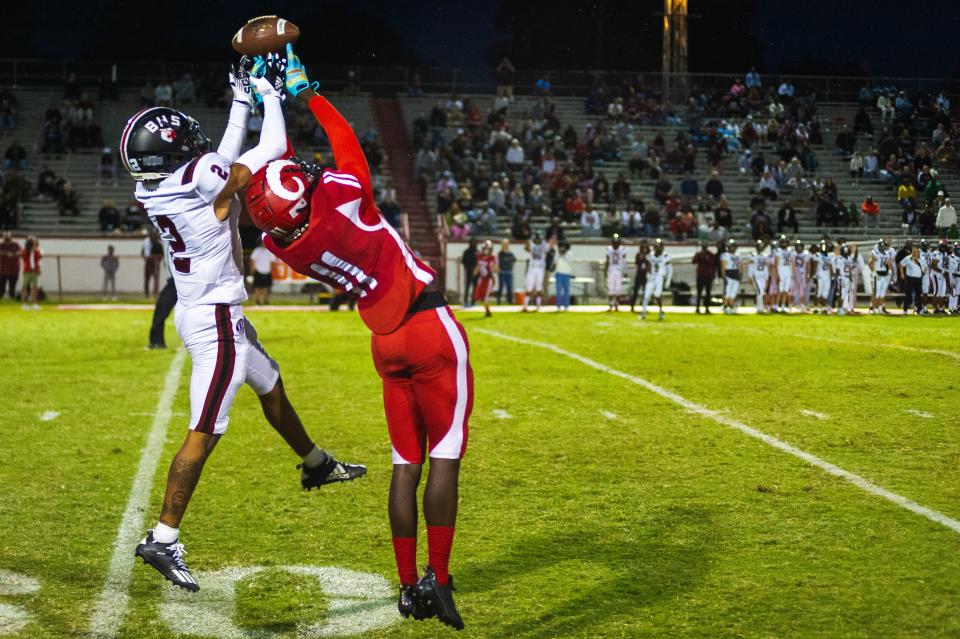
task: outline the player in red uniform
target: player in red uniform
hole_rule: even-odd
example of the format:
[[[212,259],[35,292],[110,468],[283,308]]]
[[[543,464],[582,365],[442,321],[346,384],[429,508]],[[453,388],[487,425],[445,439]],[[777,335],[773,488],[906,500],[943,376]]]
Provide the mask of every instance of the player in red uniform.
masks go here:
[[[374,202],[368,165],[351,126],[326,99],[314,92],[301,63],[288,44],[286,82],[289,93],[306,102],[328,136],[338,168],[322,171],[293,159],[292,149],[254,175],[245,199],[253,222],[266,233],[264,245],[296,271],[357,295],[359,315],[372,333],[372,352],[376,370],[382,379],[385,412],[393,450],[393,471],[389,499],[389,512],[401,588],[398,607],[402,615],[423,618],[436,615],[443,623],[459,629],[464,625],[452,598],[452,582],[448,569],[457,511],[459,466],[466,448],[469,417],[472,409],[473,387],[467,339],[434,280],[436,274],[416,256],[380,214]],[[416,565],[417,489],[426,455],[431,461],[422,505],[427,527],[429,563],[419,580]]]
[[[482,246],[477,265],[474,271],[476,282],[474,290],[474,302],[482,302],[485,310],[485,317],[491,317],[492,315],[489,300],[489,296],[493,288],[494,276],[498,271],[498,266],[497,259],[493,254],[493,244],[491,240],[486,240]]]

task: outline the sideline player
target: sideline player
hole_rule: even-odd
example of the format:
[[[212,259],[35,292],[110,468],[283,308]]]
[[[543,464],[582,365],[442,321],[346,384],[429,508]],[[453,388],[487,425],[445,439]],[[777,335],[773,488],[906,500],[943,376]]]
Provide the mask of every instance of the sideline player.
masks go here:
[[[741,278],[741,257],[737,252],[738,245],[735,240],[730,239],[727,243],[726,249],[720,258],[721,268],[724,274],[725,280],[725,287],[723,301],[724,314],[735,314],[735,305],[739,294]]]
[[[494,277],[498,270],[497,258],[493,253],[493,244],[491,240],[486,240],[482,245],[474,275],[474,302],[479,302],[483,304],[486,318],[492,316],[489,299],[494,285]]]
[[[947,293],[946,258],[949,252],[949,248],[946,241],[940,241],[930,253],[930,290],[933,300],[934,314],[942,314],[945,312]]]
[[[755,244],[755,253],[747,258],[748,272],[751,278],[755,288],[755,308],[757,314],[762,314],[768,311],[768,303],[769,299],[768,288],[768,282],[770,274],[769,266],[772,258],[766,254],[764,240],[757,240]]]
[[[785,235],[780,235],[778,245],[773,252],[777,291],[776,297],[773,301],[777,313],[785,314],[789,311],[790,303],[790,294],[793,289],[793,283],[795,275],[796,253],[790,245],[789,241]]]
[[[873,293],[870,310],[870,314],[888,314],[885,305],[887,292],[891,283],[892,274],[896,274],[895,261],[896,251],[891,247],[888,238],[882,238],[872,250],[868,263],[868,267],[874,275],[873,288]]]
[[[812,254],[806,250],[802,240],[797,239],[794,245],[794,278],[792,294],[794,306],[798,308],[802,313],[808,313],[809,295],[809,278],[812,258]]]
[[[639,292],[645,289],[649,271],[650,264],[647,259],[650,249],[647,239],[643,237],[640,241],[637,253],[635,257],[635,271],[630,302],[630,312],[635,313],[635,307]]]
[[[528,240],[525,245],[525,249],[530,255],[526,276],[526,293],[521,311],[527,313],[530,300],[534,298],[536,306],[536,312],[540,310],[542,303],[542,298],[546,268],[546,259],[549,248],[548,244],[544,242],[540,232],[535,232],[533,236],[532,241]]]
[[[393,469],[389,498],[389,513],[395,556],[401,583],[398,608],[402,616],[420,618],[437,616],[442,623],[461,629],[464,625],[453,600],[449,563],[457,514],[460,464],[466,450],[473,399],[473,380],[466,334],[450,310],[431,269],[418,259],[376,208],[368,164],[350,124],[310,84],[303,66],[288,44],[286,86],[289,93],[306,103],[329,138],[337,169],[324,170],[292,161],[292,150],[276,149],[272,160],[253,177],[245,199],[253,222],[266,233],[263,244],[295,271],[326,283],[340,285],[359,298],[357,306],[362,321],[372,331],[371,348],[375,367],[382,380],[385,413],[392,446]],[[418,487],[426,457],[431,462],[423,502],[429,561],[421,578],[417,571]]]
[[[920,263],[923,271],[922,282],[922,289],[921,306],[925,314],[926,313],[932,286],[931,257],[932,252],[928,241],[924,239],[920,243]]]
[[[135,553],[177,586],[194,592],[200,588],[183,560],[183,545],[179,540],[179,526],[209,455],[227,429],[231,404],[239,387],[246,382],[258,394],[265,417],[301,459],[301,485],[307,489],[325,484],[351,480],[367,472],[364,466],[343,464],[318,447],[307,434],[285,392],[277,364],[263,349],[252,324],[244,318],[241,305],[246,298],[241,261],[235,194],[246,185],[253,171],[259,170],[284,143],[280,93],[267,78],[248,78],[242,65],[229,75],[234,94],[228,125],[217,152],[209,152],[209,142],[194,119],[169,107],[144,108],[127,122],[120,144],[123,163],[137,184],[136,195],[167,244],[177,291],[175,325],[192,359],[190,387],[191,409],[190,430],[171,464],[159,522],[138,545]],[[250,81],[263,101],[265,114],[260,144],[240,156],[252,101]],[[277,60],[257,64],[268,76],[281,77]]]
[[[670,256],[665,253],[663,241],[658,237],[655,241],[653,255],[648,255],[647,260],[650,265],[649,273],[644,292],[642,310],[640,319],[645,320],[648,306],[651,296],[659,306],[659,320],[664,320],[664,314],[662,300],[664,287],[668,289],[672,279],[673,269]]]
[[[609,300],[609,310],[617,313],[620,299],[623,293],[622,288],[623,278],[623,274],[626,264],[626,250],[621,244],[621,239],[619,234],[615,233],[612,237],[612,241],[611,246],[607,248],[607,253],[604,267],[606,275]]]
[[[958,313],[958,298],[960,298],[960,242],[955,242],[947,259],[947,263],[949,295],[948,311],[954,314]]]
[[[830,245],[825,242],[821,242],[818,253],[813,256],[813,265],[816,275],[816,292],[814,313],[830,314],[830,310],[828,305],[831,290],[831,286],[834,275],[834,256],[830,253],[831,249]]]

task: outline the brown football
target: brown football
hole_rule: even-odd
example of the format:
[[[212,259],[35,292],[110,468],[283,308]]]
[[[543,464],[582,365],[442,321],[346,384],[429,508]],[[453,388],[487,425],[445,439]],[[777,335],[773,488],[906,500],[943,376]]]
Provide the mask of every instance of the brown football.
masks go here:
[[[300,29],[293,23],[274,15],[255,17],[250,20],[236,32],[231,43],[236,52],[250,56],[263,55],[271,52],[282,53],[288,43],[295,43],[300,35]]]

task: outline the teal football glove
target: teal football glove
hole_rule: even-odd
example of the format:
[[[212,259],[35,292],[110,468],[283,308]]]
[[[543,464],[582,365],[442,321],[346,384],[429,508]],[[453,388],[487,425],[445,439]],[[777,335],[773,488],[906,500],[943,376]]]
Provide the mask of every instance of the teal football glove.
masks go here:
[[[308,77],[304,66],[293,50],[292,44],[288,43],[286,47],[287,58],[286,63],[286,87],[288,92],[295,97],[305,90],[312,88],[315,92],[319,87],[319,83],[315,82],[311,83]]]

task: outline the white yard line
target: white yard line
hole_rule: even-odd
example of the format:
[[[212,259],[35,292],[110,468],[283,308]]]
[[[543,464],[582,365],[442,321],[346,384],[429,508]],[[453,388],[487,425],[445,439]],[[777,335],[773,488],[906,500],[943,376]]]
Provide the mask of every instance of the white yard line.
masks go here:
[[[960,360],[960,352],[941,349],[934,349],[894,344],[890,344],[852,340],[800,334],[794,334],[793,337],[810,340],[859,346],[883,348],[938,355]]]
[[[802,409],[798,412],[804,416],[813,417],[819,420],[825,420],[830,419],[828,415],[815,411],[807,409]]]
[[[906,413],[914,415],[918,417],[929,419],[934,417],[934,415],[930,413],[921,410],[910,408],[912,409],[904,409]]]
[[[866,492],[880,497],[916,514],[923,516],[960,534],[960,521],[933,510],[873,483],[861,476],[843,469],[814,455],[755,429],[742,422],[700,405],[644,379],[606,366],[595,361],[552,344],[516,337],[488,329],[476,328],[472,332],[478,332],[501,339],[548,350],[579,362],[587,366],[623,379],[638,385],[657,395],[673,402],[689,411],[739,431],[768,445],[800,459],[832,475],[845,480]]]
[[[512,418],[512,415],[506,411],[502,409],[494,409],[492,412],[493,416],[498,419],[508,419]]]
[[[90,622],[90,636],[100,639],[110,639],[118,635],[128,604],[128,592],[134,558],[134,548],[143,532],[143,522],[153,480],[162,451],[172,413],[172,407],[186,358],[186,352],[181,349],[175,355],[170,365],[158,400],[152,425],[143,450],[117,534],[112,558],[105,581]]]
[[[600,412],[603,417],[609,420],[616,420],[618,416],[614,413],[606,410],[601,410]]]
[[[51,421],[59,417],[61,413],[57,411],[48,410],[44,412],[40,415],[40,421]]]

